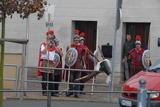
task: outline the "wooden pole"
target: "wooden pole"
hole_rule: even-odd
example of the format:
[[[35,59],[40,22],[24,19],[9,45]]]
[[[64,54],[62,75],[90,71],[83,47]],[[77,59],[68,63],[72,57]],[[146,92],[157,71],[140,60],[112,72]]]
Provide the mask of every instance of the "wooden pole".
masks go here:
[[[4,42],[1,42],[0,45],[0,90],[3,90],[3,72],[4,58]],[[4,38],[5,36],[5,13],[6,12],[2,11],[2,28],[0,38]],[[3,94],[1,91],[0,96],[0,107],[4,106],[3,105]],[[4,3],[4,1],[2,1],[2,6]]]

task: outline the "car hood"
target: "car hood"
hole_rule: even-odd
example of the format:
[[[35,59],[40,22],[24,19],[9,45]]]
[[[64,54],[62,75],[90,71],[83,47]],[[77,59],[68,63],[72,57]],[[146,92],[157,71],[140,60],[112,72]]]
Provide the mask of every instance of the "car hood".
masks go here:
[[[146,80],[146,89],[152,91],[160,91],[160,73],[150,72],[144,72],[142,71],[138,73],[132,77],[123,84],[123,90],[126,91],[137,91],[139,88],[139,81],[142,77],[143,78]]]

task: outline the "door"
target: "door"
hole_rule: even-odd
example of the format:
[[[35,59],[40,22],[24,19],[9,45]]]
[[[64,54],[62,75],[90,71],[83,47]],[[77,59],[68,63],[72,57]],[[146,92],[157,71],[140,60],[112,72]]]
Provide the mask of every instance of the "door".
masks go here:
[[[73,30],[77,29],[80,30],[80,33],[83,32],[86,34],[85,39],[85,44],[93,53],[96,49],[96,45],[97,35],[97,21],[73,21],[73,26],[74,24],[73,28],[74,26]],[[89,65],[92,65],[88,68],[90,69],[94,69],[92,68],[94,67],[92,62],[90,61],[89,60]]]
[[[140,35],[142,39],[141,42],[142,40],[142,48],[147,49],[149,48],[149,35],[150,27],[150,23],[132,23],[126,22],[128,23],[124,23],[123,27],[123,31],[124,31],[122,38],[123,36],[122,40],[123,38],[122,42],[122,44],[123,42],[122,47],[123,45],[124,44],[126,39],[126,35],[129,34],[132,36],[132,40],[135,41],[135,39],[136,35]],[[122,76],[121,74],[122,80],[125,80],[129,77],[127,76],[129,69],[128,71],[128,67],[127,62],[125,64],[124,62],[121,66]],[[122,53],[123,51],[123,47],[122,48]]]
[[[126,34],[130,34],[131,35],[133,40],[135,40],[135,36],[137,35],[141,35],[142,41],[142,46],[144,49],[148,49],[149,38],[150,24],[151,23],[126,23]]]
[[[85,44],[93,53],[96,49],[96,45],[97,33],[97,21],[73,21],[73,22],[75,25],[75,29],[77,29],[81,31],[79,32],[84,32],[86,35],[85,40]]]

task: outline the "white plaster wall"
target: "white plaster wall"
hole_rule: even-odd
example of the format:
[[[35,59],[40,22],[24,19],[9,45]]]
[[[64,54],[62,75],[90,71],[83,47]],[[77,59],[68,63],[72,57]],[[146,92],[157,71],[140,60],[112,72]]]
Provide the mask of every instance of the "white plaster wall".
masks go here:
[[[97,33],[98,39],[97,43],[100,45],[105,44],[108,42],[113,45],[114,30],[115,20],[115,12],[116,0],[54,0],[56,6],[55,15],[54,28],[56,32],[56,36],[62,40],[60,44],[64,51],[66,47],[66,46],[70,44],[71,40],[72,28],[72,20],[92,21],[96,21],[98,22],[97,29]],[[156,59],[160,57],[158,53],[160,52],[159,47],[157,47],[157,39],[160,35],[160,16],[159,12],[160,8],[160,1],[158,0],[123,0],[123,8],[122,10],[123,14],[122,18],[122,22],[151,22],[150,31],[150,47],[152,51],[153,60],[155,61]],[[35,15],[31,15],[29,20],[30,20],[29,38],[28,49],[28,65],[32,65],[33,66],[37,65],[38,54],[39,46],[42,41],[45,41],[45,31],[46,33],[47,29],[45,26],[45,20],[43,17],[41,20],[37,21]],[[19,18],[20,17],[16,15],[11,19],[7,19],[6,26],[6,37],[21,38],[25,38],[26,26],[26,20],[23,20]],[[119,71],[120,66],[121,52],[122,30],[122,24],[117,34],[117,40],[116,47],[117,45],[116,54],[116,71]],[[20,45],[8,43],[6,45],[6,52],[9,53],[21,53],[21,49],[22,49],[21,45]],[[53,2],[53,0],[48,0],[52,2]]]
[[[141,23],[149,22],[151,23],[150,28],[150,46],[149,46],[151,50],[151,54],[153,62],[154,62],[158,59],[160,59],[160,55],[157,53],[160,53],[160,47],[157,46],[157,38],[160,37],[160,16],[159,12],[160,8],[160,1],[158,0],[123,0],[123,14],[122,21],[125,22],[143,22]]]
[[[54,3],[56,4],[55,17],[54,28],[56,32],[56,36],[61,39],[61,48],[62,46],[64,51],[68,44],[69,45],[71,41],[72,25],[72,20],[94,21],[98,21],[97,29],[98,27],[97,37],[98,35],[98,42],[100,45],[109,42],[112,44],[113,35],[114,27],[114,16],[115,1],[113,0],[103,0],[99,1],[95,0],[55,0]],[[30,23],[29,30],[29,34],[28,53],[28,65],[37,65],[38,53],[39,46],[42,41],[45,41],[45,33],[47,30],[45,26],[45,20],[43,17],[42,19],[37,21],[35,15],[31,15],[29,19]],[[19,15],[14,15],[12,19],[8,18],[7,17],[6,26],[6,37],[21,38],[25,38],[26,36],[26,20],[19,19]],[[6,53],[21,53],[22,51],[22,46],[20,45],[15,44],[11,43],[6,43]],[[53,0],[49,0],[49,2],[53,2]]]

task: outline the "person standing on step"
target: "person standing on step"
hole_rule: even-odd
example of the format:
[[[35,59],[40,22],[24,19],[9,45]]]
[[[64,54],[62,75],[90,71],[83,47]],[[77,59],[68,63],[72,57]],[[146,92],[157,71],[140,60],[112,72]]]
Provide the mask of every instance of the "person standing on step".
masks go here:
[[[126,37],[126,42],[125,42],[123,47],[123,51],[122,56],[123,54],[122,58],[123,57],[122,61],[124,66],[122,67],[124,67],[124,71],[122,75],[123,75],[123,79],[124,81],[128,79],[130,74],[131,64],[130,60],[128,60],[128,52],[134,48],[135,47],[134,40],[133,42],[132,38],[130,34],[127,34]]]
[[[39,53],[38,67],[52,67],[55,54],[55,47],[54,38],[55,40],[54,30],[49,30],[46,34],[46,42],[42,42],[40,46]],[[53,83],[47,83],[47,81],[51,82],[55,81],[53,79],[53,73],[48,73],[50,72],[54,72],[53,70],[43,69],[38,69],[37,75],[40,76],[42,76],[42,81],[45,81],[41,83],[43,92],[42,93],[45,97],[47,94],[47,92],[45,90],[54,90]],[[54,93],[51,93],[51,96],[54,96]]]
[[[76,60],[75,64],[70,67],[72,69],[83,69],[84,65],[84,58],[82,54],[83,54],[82,49],[80,45],[80,37],[76,30],[75,31],[75,36],[73,38],[73,44],[71,44],[71,45],[67,47],[67,51],[68,50],[71,48],[73,48],[77,50],[78,56],[77,60]],[[74,83],[78,83],[73,81],[81,76],[81,72],[77,71],[70,71],[70,76],[69,81]],[[70,84],[69,85],[69,91],[80,91],[80,85]],[[66,97],[67,96],[75,95],[73,96],[77,98],[78,96],[79,98],[78,94],[80,93],[76,92],[70,92],[66,93]]]

